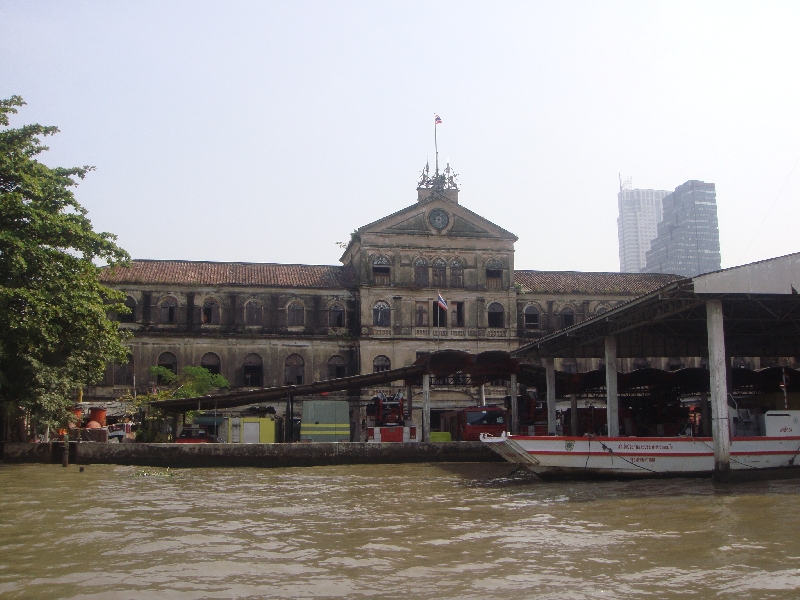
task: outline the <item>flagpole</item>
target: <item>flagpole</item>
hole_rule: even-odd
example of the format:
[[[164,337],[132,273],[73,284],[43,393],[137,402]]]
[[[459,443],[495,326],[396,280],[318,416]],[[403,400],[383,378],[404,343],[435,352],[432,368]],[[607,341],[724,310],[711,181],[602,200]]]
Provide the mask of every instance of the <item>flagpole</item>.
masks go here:
[[[437,126],[436,117],[434,121],[435,142],[435,146],[436,158],[435,157],[436,165],[435,163],[436,171],[436,175],[438,175],[438,149],[437,130]]]

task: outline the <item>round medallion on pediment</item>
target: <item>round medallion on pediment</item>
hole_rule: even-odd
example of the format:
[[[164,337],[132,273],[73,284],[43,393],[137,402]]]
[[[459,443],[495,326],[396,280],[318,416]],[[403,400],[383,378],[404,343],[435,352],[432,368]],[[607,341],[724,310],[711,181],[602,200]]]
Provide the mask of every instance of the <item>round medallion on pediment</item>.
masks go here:
[[[448,226],[449,220],[449,216],[447,212],[440,208],[436,208],[429,213],[428,218],[429,222],[431,226],[438,230],[442,230]]]

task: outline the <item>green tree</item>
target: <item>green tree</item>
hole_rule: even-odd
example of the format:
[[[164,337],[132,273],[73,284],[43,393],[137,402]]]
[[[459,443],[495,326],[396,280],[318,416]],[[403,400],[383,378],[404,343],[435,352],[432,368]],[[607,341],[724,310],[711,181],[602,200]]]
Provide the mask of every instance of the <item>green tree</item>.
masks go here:
[[[17,95],[0,102],[0,404],[6,425],[3,437],[8,437],[10,420],[22,415],[46,425],[54,425],[65,419],[74,389],[100,380],[108,361],[127,362],[123,333],[107,316],[108,311],[127,312],[121,294],[99,283],[99,265],[127,264],[130,256],[115,244],[115,235],[95,232],[85,210],[76,200],[72,190],[91,168],[49,168],[35,158],[47,149],[41,139],[59,132],[56,127],[35,124],[9,128],[9,116],[25,103]]]

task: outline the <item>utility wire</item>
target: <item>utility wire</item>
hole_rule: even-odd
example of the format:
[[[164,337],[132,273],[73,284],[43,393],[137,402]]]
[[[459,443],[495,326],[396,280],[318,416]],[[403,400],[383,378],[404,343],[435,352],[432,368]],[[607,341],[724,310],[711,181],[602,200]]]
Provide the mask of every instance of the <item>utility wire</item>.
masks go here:
[[[798,158],[789,174],[784,182],[770,208],[765,215],[761,223],[757,229],[745,250],[738,261],[742,265],[744,257],[755,239],[763,226],[778,200],[797,166],[800,161],[800,156]]]

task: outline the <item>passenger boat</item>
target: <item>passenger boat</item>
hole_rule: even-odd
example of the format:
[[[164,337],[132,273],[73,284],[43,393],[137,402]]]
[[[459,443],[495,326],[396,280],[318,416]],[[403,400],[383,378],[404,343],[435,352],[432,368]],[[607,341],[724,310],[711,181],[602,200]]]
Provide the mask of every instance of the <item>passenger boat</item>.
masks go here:
[[[581,437],[555,436],[524,436],[504,434],[498,437],[482,434],[481,441],[508,461],[522,465],[543,478],[628,478],[710,476],[714,472],[715,462],[713,438],[685,436],[671,437],[608,437],[589,435]],[[768,411],[763,416],[763,424],[758,430],[764,434],[744,437],[732,437],[730,445],[730,469],[737,472],[758,471],[791,470],[791,475],[800,475],[800,411]]]

